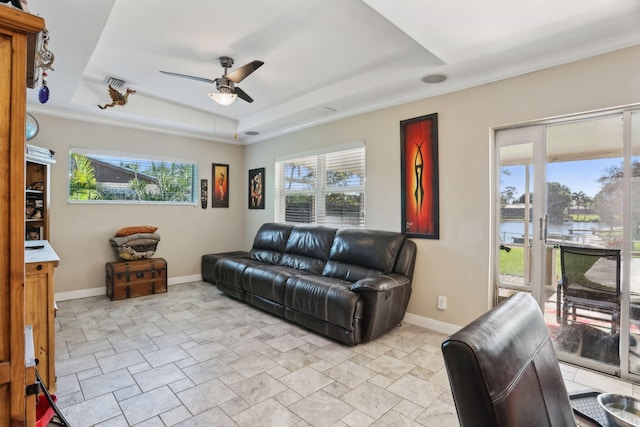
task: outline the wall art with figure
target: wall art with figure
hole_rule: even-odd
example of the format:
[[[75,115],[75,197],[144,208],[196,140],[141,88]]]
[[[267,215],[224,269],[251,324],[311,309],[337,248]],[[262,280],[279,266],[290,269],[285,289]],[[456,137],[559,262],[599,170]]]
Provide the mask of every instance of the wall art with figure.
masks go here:
[[[229,208],[229,165],[225,164],[220,164],[212,163],[212,187],[211,204],[213,208],[222,207]]]
[[[400,121],[401,135],[401,174],[402,232],[410,237],[439,239],[439,213],[438,148],[437,113],[427,115],[406,120]]]
[[[260,168],[249,170],[248,209],[265,209],[265,168]]]

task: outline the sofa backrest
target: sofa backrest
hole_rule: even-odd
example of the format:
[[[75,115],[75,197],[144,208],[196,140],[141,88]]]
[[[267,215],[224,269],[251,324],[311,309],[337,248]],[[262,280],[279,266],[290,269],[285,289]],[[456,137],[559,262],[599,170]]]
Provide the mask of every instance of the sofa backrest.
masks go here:
[[[405,236],[399,233],[393,232],[355,229],[342,229],[337,231],[333,243],[328,260],[322,273],[323,276],[338,278],[352,282],[368,277],[391,273],[394,268],[398,254],[405,240]]]
[[[250,257],[255,260],[269,264],[278,264],[284,254],[290,234],[294,227],[288,224],[270,223],[265,223],[259,229],[254,240],[253,246],[250,252]]]
[[[337,229],[313,225],[315,226],[297,226],[292,229],[285,247],[284,253],[279,263],[281,265],[301,270],[320,275],[322,272],[329,255]]]
[[[413,279],[414,268],[415,266],[415,261],[417,253],[417,247],[414,241],[406,238],[405,239],[396,259],[395,265],[393,269],[393,273],[397,273],[405,276],[409,278],[409,279]]]

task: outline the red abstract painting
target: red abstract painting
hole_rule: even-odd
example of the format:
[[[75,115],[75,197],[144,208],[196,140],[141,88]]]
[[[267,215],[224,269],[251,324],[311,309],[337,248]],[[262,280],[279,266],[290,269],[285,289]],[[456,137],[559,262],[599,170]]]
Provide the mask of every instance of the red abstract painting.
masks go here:
[[[437,126],[437,113],[436,113],[399,122],[401,129],[402,221],[402,232],[411,237],[439,239],[439,205],[438,182],[438,149]]]
[[[220,207],[229,208],[229,165],[225,164],[219,164],[213,163],[212,166],[212,208]]]

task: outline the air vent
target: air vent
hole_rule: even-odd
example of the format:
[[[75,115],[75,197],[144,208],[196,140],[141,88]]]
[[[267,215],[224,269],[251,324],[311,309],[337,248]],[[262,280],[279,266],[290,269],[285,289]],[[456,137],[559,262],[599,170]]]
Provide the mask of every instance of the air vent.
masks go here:
[[[107,76],[103,82],[115,88],[119,88],[124,87],[127,83],[125,80],[110,76]]]

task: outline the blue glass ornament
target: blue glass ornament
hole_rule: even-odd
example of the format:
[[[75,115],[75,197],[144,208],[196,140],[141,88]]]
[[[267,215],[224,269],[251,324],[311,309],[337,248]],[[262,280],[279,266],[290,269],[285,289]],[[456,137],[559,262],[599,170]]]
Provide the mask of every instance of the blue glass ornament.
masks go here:
[[[39,102],[44,104],[45,103],[49,100],[50,93],[49,88],[45,85],[43,85],[40,89],[38,94]]]

